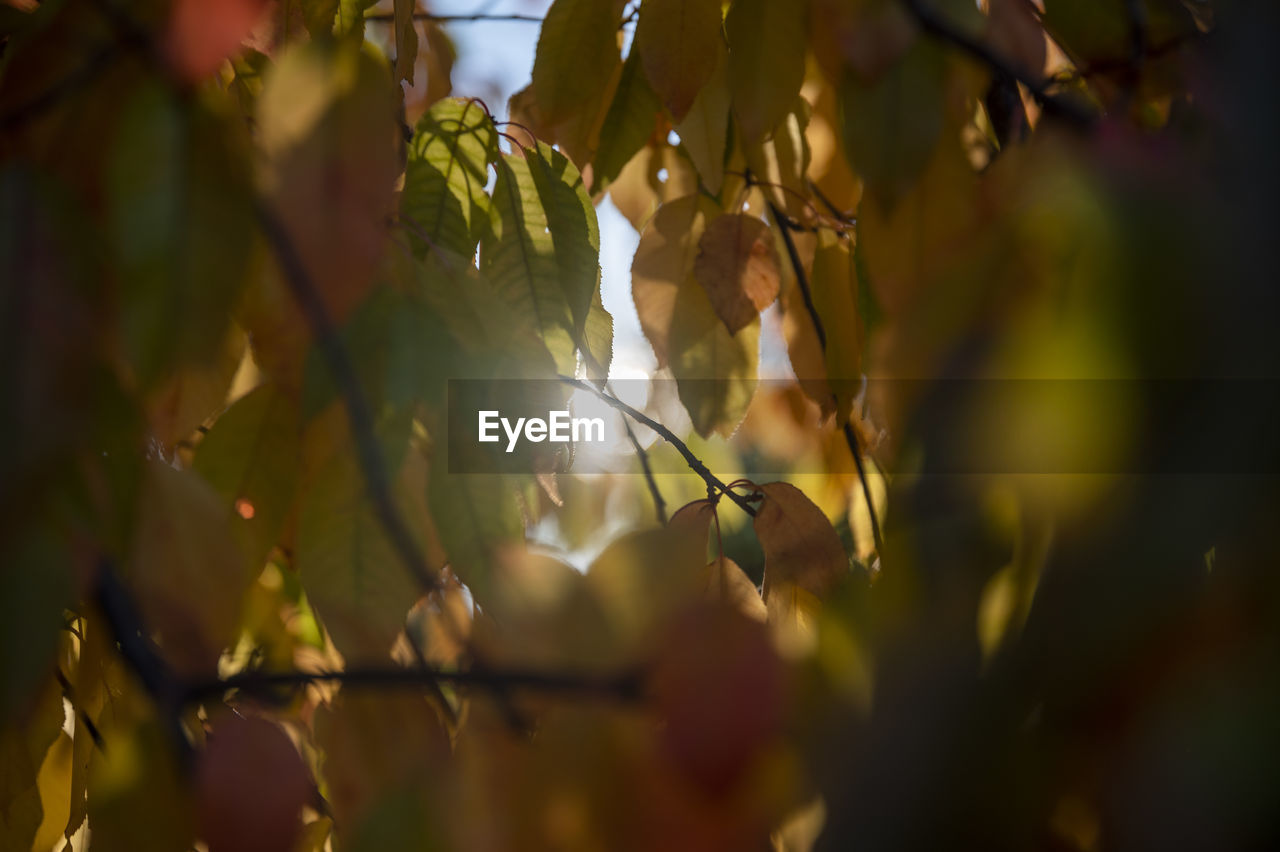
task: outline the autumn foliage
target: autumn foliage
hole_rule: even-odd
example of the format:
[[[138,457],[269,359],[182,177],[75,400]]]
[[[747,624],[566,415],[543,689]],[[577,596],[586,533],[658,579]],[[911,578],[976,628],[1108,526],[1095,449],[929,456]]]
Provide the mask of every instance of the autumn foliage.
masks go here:
[[[554,0],[528,25],[537,50],[527,86],[502,105],[453,88],[452,22],[423,0],[29,0],[0,9],[0,850],[368,850],[1275,849],[1280,762],[1275,333],[1280,127],[1274,106],[1276,6],[1258,0]],[[611,469],[586,475],[575,453],[531,445],[500,473],[465,473],[449,435],[457,379],[541,411],[598,403],[625,436]],[[656,368],[647,380],[613,372],[615,323],[602,288],[602,204],[635,228],[629,298]]]

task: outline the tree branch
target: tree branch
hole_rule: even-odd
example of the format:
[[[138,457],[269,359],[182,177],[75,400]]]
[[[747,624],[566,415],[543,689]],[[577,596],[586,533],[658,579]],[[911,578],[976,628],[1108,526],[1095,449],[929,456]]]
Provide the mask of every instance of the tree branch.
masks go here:
[[[665,426],[625,403],[588,383],[575,378],[561,375],[558,380],[568,385],[591,392],[607,404],[646,426],[657,433],[680,452],[689,467],[703,479],[711,490],[726,496],[748,514],[754,517],[757,511],[749,499],[733,491],[709,470],[701,460],[697,458],[683,441]]]
[[[410,688],[448,684],[500,692],[516,690],[572,695],[591,695],[631,702],[643,699],[644,678],[639,671],[615,675],[499,669],[445,670],[426,666],[406,667],[388,665],[384,667],[355,668],[346,670],[264,672],[248,671],[192,685],[183,694],[183,703],[191,703],[221,695],[234,690],[252,694],[259,694],[283,687],[299,687],[322,682],[336,682],[348,687],[379,688]]]
[[[377,442],[373,418],[356,371],[316,289],[282,222],[262,201],[256,201],[256,214],[262,229],[278,261],[290,290],[312,330],[316,344],[344,400],[359,463],[376,516],[401,560],[424,590],[433,590],[439,587],[438,580],[429,569],[424,555],[394,503],[381,451]]]
[[[637,454],[653,501],[656,515],[660,524],[665,526],[668,520],[664,500],[654,477],[647,452],[640,443],[628,419],[624,417],[623,422],[626,434]]]
[[[768,202],[768,207],[777,227],[781,233],[796,280],[802,294],[803,301],[813,326],[821,348],[825,356],[827,337],[819,314],[813,301],[808,280],[793,239],[789,220],[772,202]],[[851,425],[846,421],[843,430],[845,438],[854,460],[864,498],[867,504],[874,543],[878,554],[883,552],[881,532],[857,438]]]
[[[1097,116],[1094,112],[1073,99],[1056,95],[1047,90],[1047,81],[1032,76],[984,42],[958,30],[935,11],[926,0],[903,0],[904,4],[925,32],[956,47],[989,67],[997,76],[1004,75],[1017,81],[1023,85],[1047,114],[1055,115],[1083,129],[1090,129],[1096,122]]]
[[[539,16],[520,14],[487,14],[483,13],[450,15],[415,12],[412,20],[439,23],[500,22],[515,22],[542,23],[543,18]],[[365,16],[365,21],[380,22],[394,22],[394,13],[377,13]]]

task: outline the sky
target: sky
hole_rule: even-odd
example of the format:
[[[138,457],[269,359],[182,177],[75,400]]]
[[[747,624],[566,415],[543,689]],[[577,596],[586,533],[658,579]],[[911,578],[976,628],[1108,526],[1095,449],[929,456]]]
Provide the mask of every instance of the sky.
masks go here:
[[[457,46],[458,60],[453,72],[454,93],[461,96],[479,95],[501,119],[506,117],[506,99],[529,83],[539,29],[538,23],[485,21],[448,23],[444,26]],[[638,243],[639,235],[606,197],[597,207],[601,239],[602,300],[614,319],[614,352],[610,376],[615,379],[644,378],[657,366],[654,355],[641,330],[630,293],[630,264]],[[437,0],[428,7],[435,14],[521,14],[543,16],[551,0]],[[618,388],[640,386],[637,381]]]

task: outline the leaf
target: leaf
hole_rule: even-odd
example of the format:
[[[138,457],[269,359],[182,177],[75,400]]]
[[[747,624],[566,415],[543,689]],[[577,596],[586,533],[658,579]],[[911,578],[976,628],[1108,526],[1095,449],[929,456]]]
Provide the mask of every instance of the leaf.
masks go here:
[[[858,309],[858,283],[851,244],[828,231],[820,231],[808,283],[815,311],[822,321],[826,339],[825,348],[819,344],[815,328],[796,285],[784,299],[784,330],[793,369],[803,389],[829,413],[833,410],[837,415],[837,425],[842,427],[848,421],[853,400],[860,391],[862,368],[863,328]]]
[[[795,486],[784,482],[774,482],[757,486],[764,499],[759,505],[753,525],[765,555],[764,598],[767,604],[775,590],[791,585],[820,598],[832,590],[848,573],[849,563],[838,534],[822,510]]]
[[[296,402],[273,384],[265,384],[235,402],[214,424],[198,448],[193,467],[220,495],[229,516],[233,534],[240,545],[250,566],[262,566],[277,540],[292,504],[299,467],[299,415]]]
[[[532,88],[544,120],[552,124],[559,124],[585,108],[594,108],[604,95],[614,68],[621,61],[618,40],[620,5],[616,0],[555,0],[545,15],[539,34],[532,73]]]
[[[706,565],[704,572],[704,590],[707,597],[725,604],[754,620],[763,622],[767,620],[767,608],[755,584],[732,559],[722,556]]]
[[[445,250],[455,262],[469,264],[478,243],[489,227],[491,203],[484,190],[489,178],[489,165],[498,159],[496,128],[482,106],[475,100],[449,99],[436,102],[418,123],[409,149],[400,209],[415,254],[421,257],[431,250]]]
[[[773,0],[735,0],[724,23],[729,47],[729,84],[732,94],[733,110],[746,143],[755,142],[774,129],[792,107],[804,79],[807,42],[807,4],[799,2],[777,2]]]
[[[1037,11],[1030,0],[990,0],[987,28],[987,38],[993,49],[1003,56],[1009,57],[1019,69],[1036,80],[1043,76],[1047,54],[1047,38],[1037,16]]]
[[[402,80],[412,86],[414,82],[414,69],[418,54],[419,42],[413,15],[416,10],[417,0],[393,0],[393,24],[395,47],[394,81],[398,84]]]
[[[806,133],[809,122],[810,109],[805,99],[797,97],[792,103],[792,110],[786,114],[771,134],[757,143],[746,146],[744,153],[751,172],[761,181],[760,188],[774,205],[801,221],[807,220],[811,212],[806,200],[811,194],[807,182],[810,154]]]
[[[842,133],[846,155],[855,171],[884,206],[890,207],[909,190],[929,161],[941,135],[944,123],[944,55],[938,45],[928,39],[917,39],[911,48],[877,78],[866,81],[851,73],[845,75],[841,89],[844,119]]]
[[[195,81],[214,73],[226,58],[235,51],[262,17],[268,0],[223,0],[217,3],[206,0],[176,0],[173,6],[164,43],[164,51],[170,65],[180,76],[189,81]]]
[[[158,631],[165,656],[179,669],[191,675],[214,673],[219,655],[236,637],[244,597],[257,572],[249,569],[232,533],[228,508],[221,497],[197,473],[175,470],[162,462],[147,463],[126,580],[137,599],[144,622]]]
[[[511,477],[492,474],[450,474],[444,449],[437,447],[428,481],[429,506],[452,570],[468,587],[477,601],[483,605],[491,592],[491,579],[494,560],[500,550],[524,548],[524,527],[516,501],[516,483]]]
[[[601,361],[596,357],[612,352],[612,319],[604,309],[600,296],[601,273],[599,264],[600,234],[594,206],[578,171],[566,157],[542,142],[535,147],[524,151],[544,213],[554,248],[560,284],[570,311],[574,341],[594,372],[607,375],[608,356]],[[587,325],[591,321],[593,342],[587,341]]]
[[[387,81],[387,69],[355,43],[309,43],[291,48],[269,74],[257,109],[258,138],[265,157],[269,204],[279,216],[315,288],[332,318],[340,323],[369,292],[387,241],[386,221],[394,209],[394,185],[399,173],[396,104]]]
[[[64,719],[64,709],[57,686],[50,681],[39,693],[37,701],[21,718],[0,725],[0,847],[7,849],[31,849],[44,815],[38,783],[38,776],[47,752],[59,737]]]
[[[758,354],[758,323],[752,323],[731,335],[716,314],[704,290],[693,275],[697,246],[709,222],[721,213],[715,203],[704,196],[687,196],[663,205],[644,229],[632,266],[633,296],[642,327],[657,356],[660,366],[669,365],[676,378],[681,398],[698,433],[705,437],[712,433],[731,434],[742,417],[754,391]]]
[[[662,105],[644,73],[637,50],[632,50],[623,65],[621,78],[612,98],[601,132],[600,141],[593,162],[593,191],[604,191],[614,182],[627,164],[645,147],[645,143],[653,136]]]
[[[689,159],[664,140],[660,143],[646,145],[630,160],[609,188],[610,199],[637,232],[642,230],[661,203],[698,192],[698,176]]]
[[[677,123],[685,117],[698,93],[711,77],[715,69],[716,57],[714,45],[722,40],[720,4],[717,0],[648,0],[641,4],[635,39],[647,77]]]
[[[704,522],[701,533],[674,523],[666,528],[637,531],[622,536],[610,543],[591,565],[587,573],[588,584],[594,589],[608,620],[625,646],[634,647],[677,612],[695,600],[700,587],[706,550],[706,528]]]
[[[233,324],[213,362],[206,366],[194,366],[179,371],[147,396],[146,403],[148,424],[154,437],[169,448],[189,436],[206,420],[213,416],[224,406],[233,381],[244,360],[247,349],[247,339],[243,331]]]
[[[566,158],[540,142],[537,148],[503,156],[498,163],[498,177],[494,191],[494,218],[492,228],[482,244],[480,269],[484,276],[513,310],[536,317],[542,336],[561,373],[572,374],[576,368],[575,349],[585,349],[585,326],[599,279],[598,253],[599,235],[594,212],[576,171]]]
[[[714,72],[698,94],[685,117],[676,127],[681,142],[696,167],[706,189],[713,194],[719,193],[723,184],[729,123],[730,95],[729,64],[726,50],[720,42],[715,47],[716,63]]]
[[[759,314],[777,298],[780,282],[777,256],[772,232],[762,220],[746,214],[728,214],[715,219],[707,228],[700,241],[694,268],[696,277],[705,290],[716,313],[731,333],[736,333],[758,318]]]
[[[340,439],[335,452],[315,470],[300,498],[295,564],[308,597],[346,659],[386,659],[394,641],[404,626],[406,615],[423,591],[390,540],[366,490],[365,478],[349,439]],[[383,453],[390,471],[398,472],[408,438],[409,418],[397,415],[382,424],[381,443],[393,451]],[[396,478],[392,496],[402,518],[411,518],[408,496]],[[410,530],[420,542],[426,537],[420,526],[410,523]]]
[[[175,367],[186,364],[209,365],[215,360],[224,341],[233,307],[248,270],[252,220],[249,176],[231,124],[225,118],[198,105],[182,103],[157,84],[140,87],[126,107],[110,149],[108,172],[109,224],[121,288],[120,320],[126,352],[143,386],[150,387]]]

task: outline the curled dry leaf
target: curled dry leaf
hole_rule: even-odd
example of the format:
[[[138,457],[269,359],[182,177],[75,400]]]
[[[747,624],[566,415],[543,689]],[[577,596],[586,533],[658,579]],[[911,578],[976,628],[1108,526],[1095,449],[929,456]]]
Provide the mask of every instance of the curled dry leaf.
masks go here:
[[[769,228],[762,220],[746,214],[732,214],[719,217],[710,223],[700,241],[694,268],[696,278],[706,291],[715,311],[731,333],[737,332],[752,322],[760,312],[777,298],[780,281],[778,260]]]

